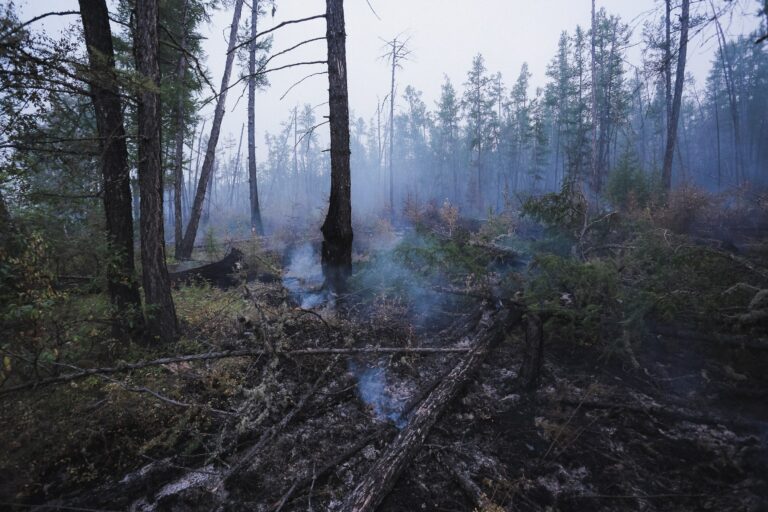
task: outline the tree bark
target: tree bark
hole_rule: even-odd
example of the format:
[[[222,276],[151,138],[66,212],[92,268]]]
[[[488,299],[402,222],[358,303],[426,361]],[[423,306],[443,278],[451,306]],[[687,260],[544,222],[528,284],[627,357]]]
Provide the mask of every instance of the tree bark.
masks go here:
[[[599,194],[601,187],[600,169],[598,167],[598,141],[597,102],[597,87],[598,83],[596,65],[596,13],[595,0],[592,0],[591,21],[591,78],[592,82],[591,87],[591,117],[592,123],[591,168],[591,176],[592,186],[596,195]]]
[[[471,351],[461,359],[451,371],[409,417],[407,426],[401,431],[344,502],[341,510],[360,512],[373,511],[380,504],[425,440],[438,418],[474,372],[480,367],[494,341],[503,336],[510,319],[510,311],[503,310],[497,314],[486,313],[482,321],[482,327],[477,336],[477,340]]]
[[[390,219],[394,224],[395,216],[394,189],[393,158],[394,128],[394,106],[395,84],[395,77],[397,61],[396,51],[397,41],[396,37],[392,43],[391,81],[390,98],[389,127],[389,152],[388,156],[389,174],[389,197]]]
[[[331,187],[328,213],[321,229],[324,239],[322,246],[322,266],[327,285],[334,291],[343,291],[352,269],[352,260],[351,256],[353,236],[351,220],[351,189],[349,116],[346,63],[345,35],[343,0],[326,0],[326,8],[329,90],[329,109],[331,169]]]
[[[18,243],[18,231],[15,225],[1,190],[0,191],[0,258],[16,256],[19,250]]]
[[[187,62],[186,53],[188,0],[184,0],[181,25],[182,31],[176,73],[177,85],[179,89],[175,111],[176,132],[174,166],[174,236],[175,256],[178,260],[181,248],[183,220],[182,209],[182,187],[184,180],[183,171],[185,126],[184,121],[184,84],[186,76]]]
[[[667,134],[667,139],[662,174],[662,182],[665,190],[669,191],[671,189],[672,177],[672,167],[677,134],[678,121],[680,116],[682,97],[685,75],[685,70],[688,40],[690,0],[682,0],[681,29],[679,49],[675,81],[674,94],[672,101],[672,107]]]
[[[158,0],[143,0],[136,3],[136,49],[137,69],[145,82],[139,94],[138,111],[138,169],[140,193],[140,220],[142,279],[147,310],[147,331],[152,339],[167,342],[175,338],[178,330],[177,321],[165,259],[163,214],[161,142],[161,117],[159,88],[160,74],[157,57],[158,43]]]
[[[525,342],[519,376],[523,386],[527,391],[535,391],[539,384],[543,362],[544,339],[543,335],[541,318],[537,315],[530,313],[525,317]]]
[[[663,68],[665,83],[665,123],[667,134],[671,124],[672,98],[672,86],[671,63],[672,59],[671,44],[671,0],[665,0],[665,35],[664,58]]]
[[[226,100],[233,63],[236,54],[233,50],[237,41],[237,34],[242,10],[243,0],[236,0],[230,32],[224,73],[222,79],[221,86],[214,113],[211,131],[203,164],[188,224],[177,257],[181,259],[189,259],[191,256],[202,212],[207,186],[213,167],[218,140],[225,111]]]
[[[715,23],[717,32],[721,63],[728,96],[733,127],[734,147],[733,145],[735,178],[737,186],[741,184],[742,172],[740,124],[740,118],[733,74],[733,67],[727,51],[727,42],[718,17],[715,17]]]
[[[91,96],[96,114],[96,121],[101,150],[101,169],[103,184],[103,200],[106,222],[106,232],[112,260],[107,267],[108,290],[114,311],[113,322],[113,333],[120,336],[136,330],[141,326],[141,302],[135,270],[131,187],[123,117],[115,67],[115,58],[106,0],[80,0],[79,4],[89,59],[90,71],[94,76],[91,82]]]
[[[256,82],[256,51],[257,45],[256,40],[259,4],[259,0],[252,0],[251,21],[251,34],[252,41],[249,46],[249,66],[248,99],[248,162],[249,184],[250,214],[252,231],[259,236],[264,235],[259,202],[256,157],[255,104]]]

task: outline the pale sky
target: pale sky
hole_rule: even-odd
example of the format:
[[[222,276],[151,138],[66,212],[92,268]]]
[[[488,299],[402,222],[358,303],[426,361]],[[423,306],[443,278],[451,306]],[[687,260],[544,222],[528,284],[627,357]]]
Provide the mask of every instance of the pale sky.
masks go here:
[[[345,0],[350,107],[356,116],[369,120],[375,111],[377,98],[383,99],[389,90],[389,68],[379,57],[384,52],[382,39],[390,39],[399,34],[409,35],[412,58],[398,73],[398,100],[408,83],[424,92],[423,99],[433,110],[445,73],[460,92],[474,54],[483,53],[489,73],[501,72],[508,87],[514,82],[524,61],[528,63],[534,87],[544,85],[546,66],[555,54],[560,33],[565,29],[572,33],[577,24],[589,27],[591,0],[368,0],[378,16],[374,15],[366,0]],[[327,101],[327,77],[323,75],[311,78],[294,88],[283,100],[279,99],[293,83],[310,73],[322,70],[322,65],[278,71],[270,76],[271,87],[257,95],[257,143],[260,161],[265,157],[263,135],[266,130],[274,133],[296,103],[318,105]],[[203,44],[212,83],[218,87],[224,65],[228,27],[231,22],[231,8],[214,13],[210,26],[201,28],[208,40]],[[643,20],[660,14],[661,0],[597,0],[597,6],[619,15],[633,30],[632,42],[641,41]],[[262,30],[284,21],[324,13],[325,0],[279,0],[276,15],[262,20],[258,29]],[[699,87],[703,86],[716,42],[708,31],[696,36],[689,48],[688,72],[694,76]],[[321,19],[287,27],[275,33],[273,51],[280,51],[298,42],[325,35],[325,21]],[[723,20],[725,31],[732,36],[746,33],[758,27],[759,21],[755,14],[760,6],[756,0],[740,0],[733,15]],[[221,142],[229,135],[236,138],[247,118],[246,98],[239,87],[230,91]],[[77,10],[77,0],[29,0],[20,2],[21,18],[25,19],[50,10]],[[325,42],[319,41],[273,60],[273,67],[298,61],[325,60]],[[80,23],[76,16],[43,20],[36,25],[54,31],[69,23]],[[640,48],[638,44],[629,50],[628,62],[640,65]],[[317,108],[317,118],[327,113],[325,106]],[[318,131],[324,141],[327,127]]]

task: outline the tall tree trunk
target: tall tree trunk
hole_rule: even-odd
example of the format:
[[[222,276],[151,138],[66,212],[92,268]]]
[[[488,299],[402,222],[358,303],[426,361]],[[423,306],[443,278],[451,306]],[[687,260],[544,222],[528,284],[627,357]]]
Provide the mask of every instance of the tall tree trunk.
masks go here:
[[[293,111],[293,137],[294,141],[293,148],[293,164],[292,194],[292,203],[291,207],[293,212],[295,205],[299,202],[299,186],[300,184],[298,168],[298,150],[297,115],[297,104]]]
[[[714,106],[715,124],[716,144],[717,166],[717,177],[718,193],[721,189],[722,174],[721,169],[721,146],[719,114],[718,84],[716,82],[714,86]]]
[[[205,131],[206,120],[204,118],[202,125],[198,138],[198,145],[196,155],[195,157],[196,161],[195,165],[194,176],[190,178],[192,180],[189,187],[187,187],[188,195],[192,190],[199,179],[200,163],[200,157],[202,153],[203,135]],[[187,202],[191,202],[189,196]],[[190,176],[192,173],[190,168],[190,170]]]
[[[345,38],[346,40],[343,0],[326,0],[327,41],[329,88],[329,110],[331,173],[331,188],[328,212],[321,230],[324,237],[322,248],[322,266],[327,285],[334,291],[344,291],[347,277],[351,274],[352,264],[351,256],[353,236],[351,221],[351,189],[349,117]]]
[[[681,29],[679,50],[676,73],[673,101],[669,127],[667,131],[667,137],[663,168],[662,173],[662,182],[665,190],[669,191],[671,188],[672,176],[672,167],[677,134],[677,130],[681,107],[683,89],[685,77],[685,69],[687,52],[690,4],[690,0],[682,0]]]
[[[741,146],[740,125],[740,118],[733,74],[733,69],[732,64],[727,52],[727,42],[718,18],[715,19],[721,62],[728,96],[733,127],[734,145],[734,172],[737,186],[741,184],[742,172]]]
[[[146,82],[140,93],[138,105],[138,170],[141,199],[140,212],[142,279],[147,309],[147,321],[148,333],[154,340],[169,341],[176,337],[178,326],[165,259],[163,215],[161,143],[161,117],[159,88],[160,74],[157,57],[158,45],[158,0],[142,0],[136,3],[136,47],[137,70]]]
[[[184,0],[181,25],[182,31],[176,73],[177,85],[179,89],[175,111],[176,133],[174,167],[174,234],[175,256],[178,260],[181,248],[183,220],[182,211],[182,186],[184,178],[183,174],[184,144],[185,127],[184,122],[184,84],[186,76],[187,62],[186,53],[187,31],[186,25],[188,6],[188,0]]]
[[[235,197],[235,192],[239,175],[239,168],[241,156],[241,152],[243,135],[245,128],[245,124],[241,125],[241,130],[235,162],[230,189],[229,198],[229,204],[230,206],[234,205]]]
[[[396,58],[396,49],[397,39],[395,38],[392,43],[392,61],[391,78],[390,101],[389,126],[389,153],[388,157],[389,171],[389,196],[390,218],[394,223],[395,215],[394,190],[393,157],[394,129],[394,107],[395,85],[395,72],[397,63]]]
[[[212,126],[207,148],[189,220],[178,255],[178,259],[189,259],[192,253],[204,202],[208,181],[213,168],[216,148],[225,111],[227,92],[235,54],[234,48],[237,41],[237,34],[243,4],[243,0],[236,0],[230,32],[225,67],[218,99],[216,104]]]
[[[252,41],[249,47],[249,68],[248,97],[248,161],[249,183],[250,214],[252,231],[259,236],[264,235],[259,202],[256,157],[255,104],[256,80],[256,51],[257,45],[256,41],[259,4],[259,0],[252,0],[251,21],[251,34]]]
[[[600,170],[598,164],[598,134],[597,111],[597,87],[598,83],[596,65],[596,13],[595,0],[592,0],[591,21],[591,78],[592,82],[591,87],[591,105],[592,127],[591,167],[591,176],[592,186],[596,195],[599,194],[601,187]]]
[[[671,124],[672,98],[672,84],[671,63],[672,59],[671,44],[671,0],[665,0],[665,37],[664,54],[663,71],[665,83],[665,121],[666,133],[668,134],[669,128]]]
[[[131,188],[126,141],[121,104],[115,70],[115,59],[106,0],[80,0],[79,2],[90,67],[94,77],[91,83],[91,95],[96,115],[96,121],[101,150],[101,170],[103,182],[103,200],[105,212],[107,237],[112,256],[107,268],[108,289],[112,306],[116,310],[113,319],[114,333],[118,335],[126,334],[141,325],[141,302],[134,263],[134,250]]]

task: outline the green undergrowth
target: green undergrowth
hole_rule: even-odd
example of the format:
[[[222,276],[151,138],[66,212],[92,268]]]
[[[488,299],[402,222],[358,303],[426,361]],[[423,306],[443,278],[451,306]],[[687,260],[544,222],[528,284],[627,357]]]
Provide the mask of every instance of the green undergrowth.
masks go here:
[[[526,246],[533,254],[524,298],[531,308],[540,311],[546,319],[545,329],[549,337],[571,343],[626,348],[626,340],[637,348],[658,324],[693,326],[704,332],[755,333],[765,326],[747,325],[734,321],[734,316],[748,308],[750,293],[733,293],[735,286],[752,290],[766,287],[760,277],[712,241],[677,231],[683,223],[690,226],[691,219],[710,219],[717,213],[709,211],[712,201],[701,201],[699,191],[686,196],[682,193],[652,211],[647,208],[625,208],[589,214],[584,197],[576,187],[565,185],[562,192],[529,199],[524,206],[525,214],[545,226],[545,236],[539,241]],[[746,256],[765,268],[766,262],[758,251]],[[624,204],[638,204],[634,199]]]
[[[473,286],[484,281],[488,275],[488,268],[491,258],[486,252],[468,244],[466,239],[439,236],[431,233],[415,231],[406,235],[393,249],[374,251],[364,260],[356,264],[356,271],[350,282],[350,288],[357,297],[366,302],[374,300],[394,300],[402,302],[404,307],[408,308],[412,307],[424,313],[438,302],[445,299],[438,296],[437,288],[444,286]]]
[[[19,501],[32,497],[38,499],[123,476],[127,472],[173,452],[193,458],[211,433],[216,416],[210,409],[228,409],[228,401],[241,386],[246,362],[239,360],[221,360],[203,366],[184,363],[152,367],[112,376],[93,376],[68,383],[0,395],[0,441],[4,455],[0,460],[0,492]],[[206,285],[193,285],[174,290],[174,300],[184,334],[177,342],[162,346],[148,346],[140,342],[117,341],[108,336],[109,303],[104,294],[69,294],[59,297],[48,313],[36,317],[33,327],[1,342],[3,351],[20,357],[4,358],[3,371],[7,386],[82,368],[109,366],[173,355],[203,352],[236,335],[235,318],[248,308],[240,290],[223,291]],[[150,394],[147,389],[159,393],[166,399],[190,406],[174,405]]]

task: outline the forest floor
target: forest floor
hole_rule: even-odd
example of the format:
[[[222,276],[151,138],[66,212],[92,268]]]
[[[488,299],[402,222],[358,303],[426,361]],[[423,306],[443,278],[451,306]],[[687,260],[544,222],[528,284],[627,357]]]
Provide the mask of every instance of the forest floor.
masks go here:
[[[116,370],[15,392],[0,387],[0,501],[11,509],[32,510],[337,510],[409,421],[414,410],[464,355],[460,352],[413,353],[409,349],[467,348],[473,344],[482,310],[501,310],[512,296],[544,319],[544,361],[537,389],[529,391],[518,378],[526,343],[523,329],[510,321],[479,368],[433,425],[378,510],[721,510],[760,511],[768,507],[768,344],[760,294],[768,285],[768,238],[763,230],[714,237],[711,222],[699,224],[706,237],[625,222],[569,239],[506,218],[482,224],[436,221],[426,211],[405,232],[357,230],[356,272],[347,295],[331,298],[318,286],[312,244],[294,242],[278,251],[243,247],[254,280],[226,291],[202,284],[178,288],[174,295],[186,335],[171,348],[114,347],[106,365],[104,353],[84,351],[39,378],[100,366]],[[377,346],[404,350],[397,353],[306,353],[329,348],[374,350]],[[161,357],[178,359],[127,371],[126,363]],[[192,361],[177,356],[200,354]],[[234,358],[230,351],[250,352]]]

